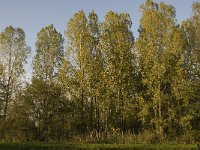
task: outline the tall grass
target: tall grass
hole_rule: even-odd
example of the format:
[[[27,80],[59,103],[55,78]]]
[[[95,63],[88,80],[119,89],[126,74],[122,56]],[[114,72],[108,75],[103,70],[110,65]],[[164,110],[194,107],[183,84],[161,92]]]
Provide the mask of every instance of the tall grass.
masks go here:
[[[164,135],[161,137],[155,134],[155,132],[147,130],[142,132],[142,133],[137,134],[133,134],[129,132],[125,133],[123,133],[118,130],[113,130],[112,132],[102,133],[97,136],[96,134],[92,133],[91,133],[88,135],[74,135],[69,139],[66,141],[69,143],[77,143],[81,144],[86,143],[107,144],[195,144],[200,143],[200,139],[199,135],[194,134],[193,132],[182,135],[178,137],[171,137],[168,135]]]

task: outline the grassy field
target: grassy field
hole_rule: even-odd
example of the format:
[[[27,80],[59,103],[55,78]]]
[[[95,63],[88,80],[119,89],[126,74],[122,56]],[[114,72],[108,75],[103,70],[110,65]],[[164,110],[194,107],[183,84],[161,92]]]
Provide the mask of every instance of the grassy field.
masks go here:
[[[34,143],[0,143],[0,150],[69,150],[84,149],[88,149],[93,150],[91,149],[101,150],[105,150],[103,149],[109,150],[113,149],[117,150],[118,149],[123,150],[123,149],[142,150],[197,150],[197,146],[195,145],[188,145],[190,144],[184,145],[154,145],[136,144],[56,144]]]

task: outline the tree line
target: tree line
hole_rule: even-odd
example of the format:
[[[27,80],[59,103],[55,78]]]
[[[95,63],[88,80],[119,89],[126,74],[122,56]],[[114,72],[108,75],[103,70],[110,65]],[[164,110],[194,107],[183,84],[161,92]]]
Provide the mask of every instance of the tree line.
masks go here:
[[[79,140],[83,139],[97,141],[109,140],[114,141],[115,137],[127,141],[130,136],[132,141],[139,139],[144,142],[161,142],[173,140],[179,138],[185,141],[199,141],[200,118],[200,2],[194,2],[192,7],[193,13],[191,17],[179,24],[177,23],[175,7],[164,3],[157,3],[151,0],[147,0],[141,7],[142,16],[140,20],[139,36],[135,39],[131,30],[132,22],[129,14],[110,11],[106,14],[104,20],[100,22],[97,15],[93,10],[88,16],[82,10],[74,14],[67,24],[65,32],[66,41],[62,34],[57,31],[53,25],[46,26],[38,32],[35,47],[35,55],[32,61],[33,72],[31,82],[23,82],[23,76],[25,72],[24,66],[27,62],[31,50],[25,41],[25,34],[22,28],[7,27],[0,34],[0,140],[7,141],[54,141]]]

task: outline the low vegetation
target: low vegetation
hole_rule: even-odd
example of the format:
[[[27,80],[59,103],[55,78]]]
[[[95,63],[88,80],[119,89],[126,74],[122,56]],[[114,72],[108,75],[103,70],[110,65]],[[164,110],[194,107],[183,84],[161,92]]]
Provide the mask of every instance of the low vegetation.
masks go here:
[[[24,143],[0,143],[0,148],[1,146],[2,150],[7,149],[12,150],[25,150],[29,149],[34,150],[45,150],[43,149],[54,150],[58,149],[61,150],[68,149],[72,150],[81,149],[95,149],[99,150],[108,149],[106,150],[113,149],[124,149],[141,150],[139,149],[147,150],[154,149],[173,150],[196,150],[196,145],[156,145],[138,144],[125,144],[127,145],[121,144],[52,144],[30,143],[32,144]]]

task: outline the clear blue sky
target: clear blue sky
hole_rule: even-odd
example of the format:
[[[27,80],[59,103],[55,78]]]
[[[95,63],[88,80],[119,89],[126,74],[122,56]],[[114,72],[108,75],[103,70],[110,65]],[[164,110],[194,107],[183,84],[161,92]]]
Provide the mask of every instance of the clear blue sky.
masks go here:
[[[11,25],[15,27],[22,27],[26,34],[26,39],[27,43],[32,49],[34,52],[34,45],[36,38],[37,32],[39,32],[41,28],[53,23],[57,30],[63,34],[67,23],[71,16],[72,17],[74,13],[82,9],[84,10],[86,14],[93,10],[97,13],[100,21],[102,21],[106,13],[110,10],[118,12],[126,12],[130,14],[133,22],[133,31],[135,36],[138,36],[137,30],[139,26],[139,20],[141,16],[140,5],[147,0],[0,0],[0,32],[4,30],[5,27]],[[192,15],[192,11],[191,6],[194,0],[154,0],[157,2],[163,1],[168,4],[172,4],[176,9],[178,23],[185,19]]]
[[[100,20],[102,20],[106,13],[110,10],[118,12],[128,12],[131,16],[133,23],[133,31],[135,36],[137,36],[137,30],[139,25],[139,21],[141,14],[140,9],[140,5],[146,0],[0,0],[0,31],[2,31],[6,26],[11,25],[15,27],[22,27],[25,31],[27,39],[27,43],[31,46],[33,50],[37,32],[43,27],[53,23],[57,29],[63,34],[68,20],[72,17],[74,13],[82,9],[83,9],[87,15],[91,10],[95,10],[98,15]],[[177,14],[177,18],[179,22],[186,18],[190,16],[192,12],[191,7],[193,0],[163,0],[165,2],[172,5],[176,7]],[[161,0],[155,0],[156,2],[163,1]]]

